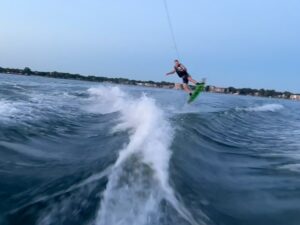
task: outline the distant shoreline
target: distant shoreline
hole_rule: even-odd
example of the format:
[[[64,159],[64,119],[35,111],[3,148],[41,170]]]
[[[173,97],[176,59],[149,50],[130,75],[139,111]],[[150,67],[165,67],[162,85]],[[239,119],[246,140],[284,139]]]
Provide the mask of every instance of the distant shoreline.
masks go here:
[[[139,86],[160,88],[175,89],[179,86],[173,83],[164,81],[158,82],[150,81],[134,80],[123,78],[112,78],[100,76],[96,76],[92,75],[84,76],[79,74],[75,74],[60,72],[50,72],[32,71],[28,66],[23,69],[7,68],[0,67],[0,73],[5,74],[10,74],[27,76],[31,76],[31,75],[43,77],[63,79],[79,80],[83,81],[100,82],[107,82],[117,84],[121,84]],[[238,95],[251,96],[275,98],[283,99],[300,100],[300,94],[296,94],[288,91],[283,92],[279,92],[274,90],[262,89],[240,88],[228,87],[228,88],[212,86],[213,85],[206,85],[206,92],[226,94]]]

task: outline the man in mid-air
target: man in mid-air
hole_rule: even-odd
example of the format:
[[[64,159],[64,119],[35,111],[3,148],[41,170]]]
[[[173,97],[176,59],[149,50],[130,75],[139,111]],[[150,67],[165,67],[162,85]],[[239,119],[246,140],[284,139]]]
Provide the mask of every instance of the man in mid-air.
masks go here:
[[[167,76],[176,73],[181,79],[182,77],[183,83],[183,87],[184,91],[185,91],[190,95],[192,95],[192,92],[189,86],[188,85],[189,81],[196,85],[201,84],[199,83],[193,79],[192,78],[188,73],[186,67],[182,64],[181,64],[178,59],[174,60],[175,66],[174,64],[174,69],[170,72],[165,75]],[[203,83],[206,81],[204,80],[201,82]]]

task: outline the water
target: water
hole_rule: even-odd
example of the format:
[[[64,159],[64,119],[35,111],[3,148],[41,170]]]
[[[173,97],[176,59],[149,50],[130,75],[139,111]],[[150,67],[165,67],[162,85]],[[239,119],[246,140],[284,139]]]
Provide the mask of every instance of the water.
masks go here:
[[[205,93],[192,105],[186,105],[186,95],[180,91],[111,85],[77,81],[0,74],[0,199],[0,223],[5,225],[26,224],[55,225],[59,224],[106,225],[148,225],[153,224],[206,225],[300,225],[300,103],[284,100],[211,94]]]

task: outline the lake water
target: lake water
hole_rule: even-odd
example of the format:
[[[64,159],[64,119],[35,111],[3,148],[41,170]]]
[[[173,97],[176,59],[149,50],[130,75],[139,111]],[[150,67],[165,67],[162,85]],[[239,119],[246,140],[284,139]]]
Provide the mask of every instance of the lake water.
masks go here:
[[[186,104],[187,96],[183,91],[123,86],[77,81],[0,74],[0,224],[9,225],[24,224],[59,225],[79,224],[86,225],[154,225],[158,224],[195,225],[300,225],[300,102],[272,99],[203,93],[192,105]]]

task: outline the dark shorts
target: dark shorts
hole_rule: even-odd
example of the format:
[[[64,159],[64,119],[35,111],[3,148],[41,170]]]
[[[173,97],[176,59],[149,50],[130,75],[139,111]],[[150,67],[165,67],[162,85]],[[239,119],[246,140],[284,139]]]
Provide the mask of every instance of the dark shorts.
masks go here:
[[[188,82],[188,78],[190,75],[185,71],[180,73],[178,71],[177,73],[180,78],[182,78],[184,84],[188,84],[189,80]]]
[[[182,75],[182,79],[184,84],[188,84],[189,80],[188,79],[189,75],[187,74],[183,76]]]

